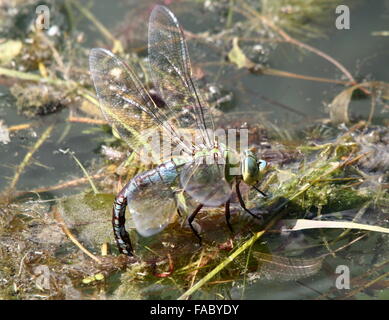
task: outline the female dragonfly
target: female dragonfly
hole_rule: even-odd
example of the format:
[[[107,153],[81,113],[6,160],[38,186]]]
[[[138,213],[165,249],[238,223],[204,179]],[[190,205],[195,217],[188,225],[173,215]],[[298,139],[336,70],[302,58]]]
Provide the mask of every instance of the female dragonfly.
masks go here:
[[[170,10],[163,6],[158,5],[151,11],[148,33],[148,55],[152,81],[157,94],[148,93],[133,70],[111,52],[100,48],[92,49],[89,58],[90,70],[103,114],[117,134],[126,141],[134,152],[138,153],[141,148],[148,145],[146,134],[152,130],[161,130],[169,139],[171,146],[179,146],[182,157],[173,157],[151,170],[140,174],[131,180],[115,198],[112,221],[114,234],[120,252],[132,256],[133,252],[129,236],[125,228],[125,212],[128,205],[138,233],[146,237],[159,232],[172,222],[174,216],[179,210],[179,194],[185,193],[198,202],[197,208],[188,216],[188,224],[201,243],[201,238],[191,223],[203,206],[219,206],[225,203],[225,214],[228,227],[232,230],[230,223],[230,198],[234,184],[240,204],[244,210],[256,217],[245,205],[239,189],[239,184],[242,180],[260,191],[255,187],[266,164],[265,160],[258,160],[252,150],[245,150],[238,163],[239,175],[231,175],[229,170],[233,165],[231,160],[234,152],[218,142],[213,134],[214,126],[210,110],[199,94],[191,77],[191,66],[184,36],[176,18]],[[196,129],[200,133],[196,143],[183,139],[180,133],[181,129]]]

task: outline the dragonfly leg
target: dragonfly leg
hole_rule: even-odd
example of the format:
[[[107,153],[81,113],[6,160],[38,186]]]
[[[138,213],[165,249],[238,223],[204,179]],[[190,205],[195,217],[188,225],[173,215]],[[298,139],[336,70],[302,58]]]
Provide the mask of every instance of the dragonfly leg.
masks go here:
[[[233,233],[233,229],[230,223],[230,200],[228,200],[225,204],[225,212],[226,222],[228,227],[231,232],[232,233]]]
[[[191,229],[194,234],[195,234],[199,241],[200,247],[202,243],[202,240],[196,229],[193,227],[192,223],[195,217],[199,212],[203,206],[203,204],[200,204],[188,218],[188,222]]]
[[[237,181],[236,184],[236,191],[238,198],[240,204],[243,209],[252,216],[257,219],[261,219],[260,220],[262,219],[253,213],[248,209],[247,209],[241,194],[239,187],[240,181]]]
[[[133,256],[133,251],[129,235],[125,228],[125,213],[127,205],[127,200],[126,193],[128,185],[126,185],[122,190],[116,197],[114,202],[112,216],[112,222],[115,239],[120,252],[120,253],[125,254],[129,256]]]
[[[260,193],[263,197],[267,197],[267,194],[262,191],[256,187],[254,185],[253,188]]]
[[[182,217],[182,215],[179,209],[180,208],[177,208],[177,212],[180,217]]]

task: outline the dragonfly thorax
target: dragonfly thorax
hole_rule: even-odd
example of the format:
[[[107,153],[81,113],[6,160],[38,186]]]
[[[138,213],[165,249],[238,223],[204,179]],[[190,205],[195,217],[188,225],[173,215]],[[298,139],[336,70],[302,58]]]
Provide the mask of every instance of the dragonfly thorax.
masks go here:
[[[225,166],[225,178],[230,183],[236,178],[243,180],[247,184],[252,186],[257,184],[263,175],[263,172],[267,165],[267,161],[258,158],[252,149],[245,150],[241,155],[235,150],[228,148],[224,144],[220,144],[219,147],[216,147],[211,150],[202,150],[195,153],[194,160],[202,159],[213,160],[217,159],[221,165]]]

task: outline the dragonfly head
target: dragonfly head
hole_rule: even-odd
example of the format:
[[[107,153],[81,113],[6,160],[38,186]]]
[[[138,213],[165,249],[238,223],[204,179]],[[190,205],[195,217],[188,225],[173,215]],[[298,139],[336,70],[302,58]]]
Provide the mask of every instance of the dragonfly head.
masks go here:
[[[251,185],[256,185],[260,179],[261,175],[265,168],[266,168],[267,164],[265,160],[258,159],[256,155],[252,149],[248,149],[250,150],[245,150],[243,153],[242,167],[242,174],[243,180],[246,184]]]

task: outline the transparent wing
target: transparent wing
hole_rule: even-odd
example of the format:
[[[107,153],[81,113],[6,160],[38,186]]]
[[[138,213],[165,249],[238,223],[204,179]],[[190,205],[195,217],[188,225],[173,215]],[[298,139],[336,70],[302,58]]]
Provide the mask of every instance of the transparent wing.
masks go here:
[[[149,58],[151,73],[151,77],[154,85],[159,94],[166,103],[167,107],[164,111],[166,118],[174,120],[177,127],[182,128],[186,128],[193,127],[199,129],[199,134],[203,145],[212,148],[214,144],[212,134],[214,130],[213,120],[208,107],[205,102],[198,93],[191,77],[192,73],[189,55],[183,33],[175,16],[170,10],[163,6],[156,5],[150,16],[149,23],[148,42]]]
[[[147,187],[140,186],[128,199],[128,207],[135,225],[137,232],[143,236],[150,236],[159,232],[172,222],[173,218],[177,215],[177,204],[172,189],[164,181],[160,180],[161,181],[156,181],[152,184],[147,184]]]
[[[100,104],[101,111],[116,133],[129,144],[132,149],[137,152],[143,147],[150,146],[150,152],[154,152],[149,142],[149,137],[163,127],[165,136],[170,137],[172,145],[176,145],[181,144],[184,151],[190,153],[190,147],[182,142],[176,129],[171,123],[163,110],[165,106],[163,102],[156,104],[144,88],[142,84],[133,71],[121,60],[108,50],[99,48],[91,49],[89,60],[90,70]]]
[[[218,206],[226,202],[231,197],[232,190],[230,185],[225,178],[226,174],[225,172],[226,166],[223,162],[220,153],[214,153],[209,155],[196,158],[195,160],[185,165],[180,175],[180,181],[183,188],[189,195],[202,204],[209,206]]]

